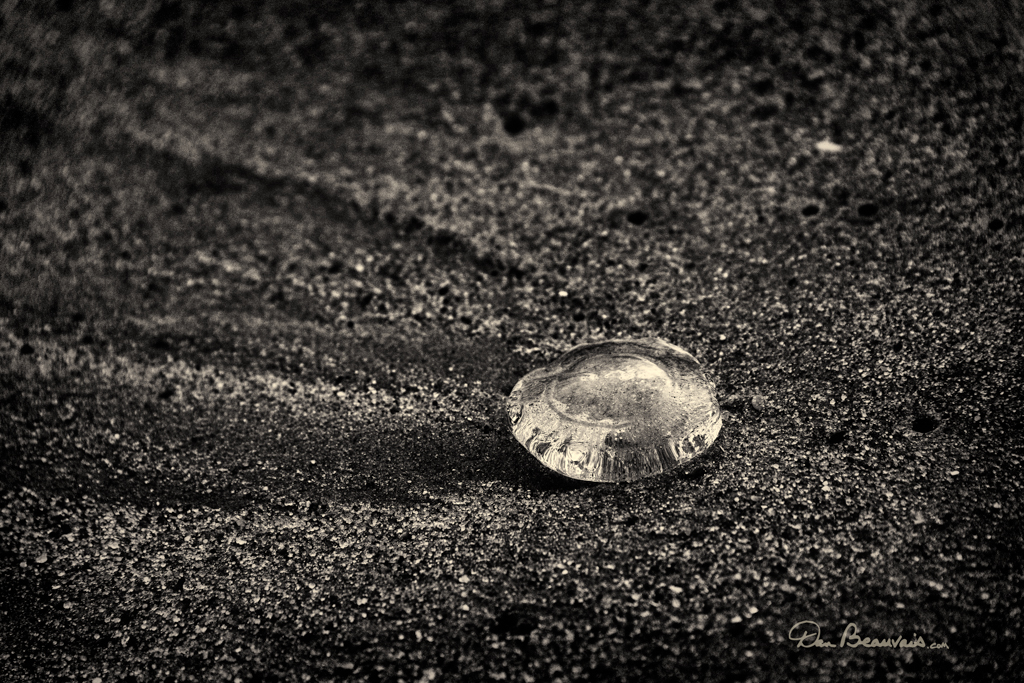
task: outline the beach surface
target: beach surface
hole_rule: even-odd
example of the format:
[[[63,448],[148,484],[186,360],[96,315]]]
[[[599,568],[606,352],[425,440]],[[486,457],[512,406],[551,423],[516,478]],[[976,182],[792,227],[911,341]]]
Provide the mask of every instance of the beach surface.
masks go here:
[[[424,2],[81,2],[5,3],[0,16],[0,681],[33,681],[833,681],[1020,680],[1024,597],[1021,393],[1024,316],[1024,13],[1020,2]],[[724,425],[713,448],[668,473],[625,484],[582,484],[545,469],[507,430],[503,402],[519,378],[582,342],[659,337],[693,353],[716,384]]]

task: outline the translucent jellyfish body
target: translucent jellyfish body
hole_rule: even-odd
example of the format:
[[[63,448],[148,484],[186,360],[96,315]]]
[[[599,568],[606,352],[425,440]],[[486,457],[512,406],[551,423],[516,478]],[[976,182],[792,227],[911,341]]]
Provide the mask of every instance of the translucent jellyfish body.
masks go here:
[[[715,440],[722,425],[721,412],[715,396],[715,388],[693,356],[674,345],[655,339],[609,341],[577,346],[547,366],[531,371],[516,384],[506,402],[511,429],[517,440],[547,467],[574,479],[599,482],[626,482],[662,473],[706,451]]]

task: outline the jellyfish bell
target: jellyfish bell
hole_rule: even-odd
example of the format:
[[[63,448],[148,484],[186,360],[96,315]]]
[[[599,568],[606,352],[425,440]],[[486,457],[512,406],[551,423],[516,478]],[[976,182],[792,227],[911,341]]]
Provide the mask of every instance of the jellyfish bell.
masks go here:
[[[626,482],[665,472],[709,449],[722,427],[721,412],[715,396],[715,388],[692,355],[674,345],[658,339],[612,340],[577,346],[547,366],[532,371],[517,382],[506,402],[509,424],[516,439],[544,465],[570,478],[598,482]]]

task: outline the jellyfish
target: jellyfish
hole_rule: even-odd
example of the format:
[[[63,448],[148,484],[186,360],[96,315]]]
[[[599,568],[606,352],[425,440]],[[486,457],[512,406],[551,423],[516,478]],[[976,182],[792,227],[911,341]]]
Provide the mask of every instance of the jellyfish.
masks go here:
[[[546,467],[573,479],[596,482],[627,482],[666,472],[706,451],[718,436],[722,424],[721,411],[715,397],[715,387],[694,357],[681,348],[659,339],[626,339],[578,345],[547,366],[531,371],[517,382],[506,402],[508,421],[514,437]]]

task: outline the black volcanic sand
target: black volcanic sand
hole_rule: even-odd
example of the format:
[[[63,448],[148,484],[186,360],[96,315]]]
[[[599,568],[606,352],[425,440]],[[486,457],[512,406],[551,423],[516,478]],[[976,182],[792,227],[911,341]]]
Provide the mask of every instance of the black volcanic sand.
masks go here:
[[[529,3],[97,2],[5,3],[0,22],[0,678],[4,681],[510,681],[1021,680],[1022,508],[1021,379],[1024,103],[1024,11],[1019,3]],[[501,402],[518,378],[582,341],[654,335],[689,349],[708,368],[727,412],[721,438],[706,455],[670,473],[627,485],[580,485],[548,472],[513,440],[502,423]],[[899,638],[945,648],[806,648],[790,638],[816,629],[836,647],[850,622],[863,638]]]

